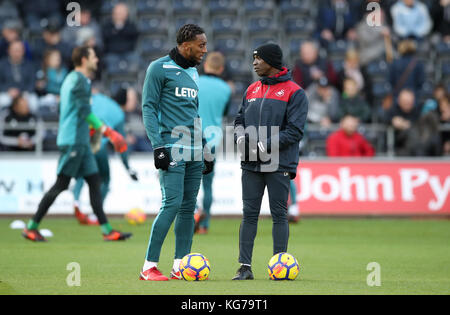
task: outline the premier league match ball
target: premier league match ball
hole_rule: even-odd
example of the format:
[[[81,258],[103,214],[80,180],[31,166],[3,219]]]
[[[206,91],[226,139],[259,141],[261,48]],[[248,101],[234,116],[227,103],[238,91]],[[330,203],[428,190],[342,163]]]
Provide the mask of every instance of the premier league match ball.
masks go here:
[[[295,280],[299,273],[299,266],[298,262],[295,257],[290,254],[286,253],[278,253],[271,258],[268,264],[268,272],[271,280]]]
[[[145,212],[141,209],[137,208],[134,208],[129,211],[129,212],[125,214],[125,218],[127,222],[131,225],[140,225],[144,223],[145,223],[146,217],[146,216]]]
[[[180,272],[184,280],[189,281],[203,281],[208,279],[210,271],[210,264],[207,258],[201,254],[197,253],[192,253],[187,255],[181,260],[180,267]]]

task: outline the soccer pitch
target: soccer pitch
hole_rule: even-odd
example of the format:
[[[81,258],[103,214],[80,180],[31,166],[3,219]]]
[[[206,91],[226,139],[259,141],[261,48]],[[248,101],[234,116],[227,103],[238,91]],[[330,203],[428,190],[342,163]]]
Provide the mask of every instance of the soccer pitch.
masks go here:
[[[253,266],[255,281],[230,281],[237,269],[239,219],[213,219],[209,235],[195,235],[192,250],[203,254],[210,260],[211,266],[210,280],[202,282],[169,281],[164,283],[139,281],[138,276],[144,260],[152,220],[148,220],[144,226],[131,227],[123,220],[112,220],[113,226],[121,230],[134,232],[134,238],[124,243],[103,243],[98,227],[86,227],[78,225],[75,219],[55,219],[47,218],[40,227],[49,229],[56,235],[47,243],[36,244],[22,239],[19,230],[10,230],[11,219],[0,219],[0,294],[94,294],[237,295],[364,294],[450,294],[450,221],[443,220],[333,219],[305,219],[301,223],[290,226],[289,252],[297,258],[301,267],[300,274],[296,281],[268,281],[267,264],[272,255],[271,219],[260,219],[255,246]],[[164,274],[168,275],[172,266],[174,235],[171,229],[164,245],[159,266]],[[80,286],[68,286],[66,281],[71,272],[66,266],[74,261],[80,265]],[[380,286],[368,286],[367,278],[372,279],[372,269],[366,270],[371,261],[380,265]]]

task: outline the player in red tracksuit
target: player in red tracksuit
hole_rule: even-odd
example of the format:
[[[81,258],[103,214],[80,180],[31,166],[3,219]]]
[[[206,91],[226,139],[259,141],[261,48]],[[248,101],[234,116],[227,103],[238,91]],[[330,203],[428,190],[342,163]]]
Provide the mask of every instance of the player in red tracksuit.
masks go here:
[[[329,136],[326,147],[328,157],[374,157],[375,151],[371,144],[364,138],[365,137],[356,131],[360,120],[355,117],[347,115],[341,121],[341,128]]]

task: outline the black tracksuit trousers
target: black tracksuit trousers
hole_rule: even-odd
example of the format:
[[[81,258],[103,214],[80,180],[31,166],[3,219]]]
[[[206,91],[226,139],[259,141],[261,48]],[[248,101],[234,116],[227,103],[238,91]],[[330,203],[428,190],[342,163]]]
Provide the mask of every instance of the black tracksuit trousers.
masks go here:
[[[239,239],[239,263],[251,265],[254,242],[257,232],[258,219],[264,192],[266,187],[268,191],[270,208],[273,224],[272,230],[273,240],[273,254],[287,251],[289,232],[289,227],[287,215],[287,206],[290,184],[290,177],[289,173],[279,172],[270,173],[254,172],[243,169],[242,176],[243,217],[240,228]]]

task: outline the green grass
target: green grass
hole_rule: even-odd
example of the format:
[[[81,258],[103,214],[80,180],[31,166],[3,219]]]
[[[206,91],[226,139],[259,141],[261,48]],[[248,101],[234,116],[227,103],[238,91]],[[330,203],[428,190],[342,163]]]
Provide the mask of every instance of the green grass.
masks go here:
[[[291,225],[289,252],[297,257],[302,267],[298,280],[288,282],[276,282],[268,280],[266,265],[272,253],[271,219],[261,219],[255,246],[253,268],[256,279],[252,281],[238,282],[231,280],[237,268],[239,219],[213,219],[210,235],[195,235],[192,250],[204,254],[210,261],[212,269],[209,281],[199,282],[172,281],[161,283],[138,281],[139,270],[142,266],[147,245],[151,220],[143,226],[130,227],[122,220],[111,220],[115,228],[134,232],[134,237],[125,243],[103,243],[98,227],[81,227],[72,219],[49,219],[44,221],[41,228],[50,228],[55,235],[47,244],[37,244],[26,241],[20,236],[20,231],[9,229],[10,219],[0,219],[0,294],[199,294],[232,294],[236,295],[287,294],[450,294],[450,221],[431,221],[364,219],[306,219],[298,225]],[[160,268],[167,276],[172,266],[174,239],[173,231],[170,231],[162,251]],[[369,287],[365,281],[369,272],[365,269],[369,262],[378,262],[381,266],[381,287]],[[78,262],[81,267],[81,287],[67,287],[66,279],[70,272],[65,269],[69,262]]]

